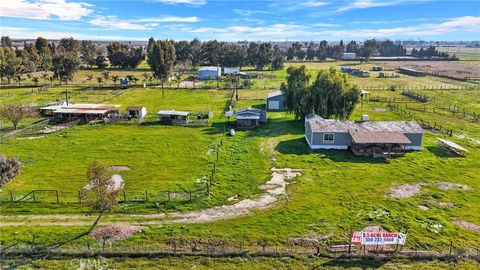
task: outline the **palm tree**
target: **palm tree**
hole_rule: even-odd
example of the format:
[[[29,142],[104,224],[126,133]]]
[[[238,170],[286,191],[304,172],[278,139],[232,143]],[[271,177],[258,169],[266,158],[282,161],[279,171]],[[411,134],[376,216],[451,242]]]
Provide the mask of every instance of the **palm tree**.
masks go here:
[[[86,81],[91,82],[92,81],[94,77],[93,74],[88,74],[86,75],[87,77]]]
[[[112,74],[111,79],[113,82],[115,86],[116,86],[118,79],[119,81],[119,76],[117,75],[113,75]]]
[[[110,71],[104,70],[103,70],[101,74],[102,75],[104,79],[106,84],[108,84],[108,81],[110,77]]]
[[[54,77],[52,76],[50,76],[47,78],[50,82],[51,87],[53,87]]]
[[[99,88],[100,87],[102,82],[103,82],[103,78],[101,77],[97,77],[96,79],[98,83]]]
[[[45,85],[46,84],[49,77],[49,74],[46,72],[45,72],[41,75],[44,80]]]
[[[15,75],[15,79],[18,83],[19,88],[20,86],[21,81],[25,80],[24,79],[21,75],[17,75],[16,77]]]
[[[131,79],[134,83],[136,86],[139,79],[133,76],[132,75]]]
[[[35,86],[37,86],[39,81],[39,78],[37,77],[33,77],[32,80],[34,82]]]
[[[146,72],[141,75],[145,78],[144,79],[143,81],[146,83],[148,79],[152,76],[148,73]]]

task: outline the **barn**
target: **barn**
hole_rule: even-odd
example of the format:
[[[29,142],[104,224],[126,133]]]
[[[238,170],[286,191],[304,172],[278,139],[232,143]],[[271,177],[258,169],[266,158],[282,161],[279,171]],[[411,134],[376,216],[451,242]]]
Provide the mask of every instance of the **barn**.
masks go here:
[[[268,93],[266,101],[266,109],[272,111],[282,111],[286,110],[285,95],[280,91],[276,91],[274,92]]]
[[[197,75],[198,79],[201,80],[217,80],[221,75],[221,68],[219,67],[212,66],[208,67],[203,67],[198,70]]]

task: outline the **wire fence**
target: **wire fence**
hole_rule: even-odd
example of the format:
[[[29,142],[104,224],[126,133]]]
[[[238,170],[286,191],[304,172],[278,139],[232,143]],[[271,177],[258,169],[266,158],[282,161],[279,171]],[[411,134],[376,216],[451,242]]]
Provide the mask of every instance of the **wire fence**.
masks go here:
[[[48,252],[48,255],[58,258],[82,257],[86,258],[102,256],[108,258],[123,257],[143,257],[186,256],[190,255],[199,256],[228,257],[253,257],[257,256],[270,257],[317,256],[321,257],[334,258],[342,257],[359,258],[363,257],[372,259],[401,258],[416,260],[429,260],[442,259],[446,261],[465,260],[480,261],[480,246],[459,246],[452,240],[449,245],[437,250],[426,249],[402,246],[374,245],[369,246],[361,245],[351,245],[347,242],[328,240],[317,242],[299,242],[297,238],[280,242],[268,240],[264,238],[250,239],[241,236],[236,239],[184,237],[170,237],[158,240],[152,245],[148,239],[127,245],[120,243],[110,243],[105,245],[100,241],[90,238],[86,238],[81,242],[72,242],[56,250]],[[20,256],[33,257],[40,255],[48,257],[43,248],[48,244],[44,241],[36,240],[36,235],[32,235],[31,240],[14,240],[0,243],[0,257],[16,257]]]

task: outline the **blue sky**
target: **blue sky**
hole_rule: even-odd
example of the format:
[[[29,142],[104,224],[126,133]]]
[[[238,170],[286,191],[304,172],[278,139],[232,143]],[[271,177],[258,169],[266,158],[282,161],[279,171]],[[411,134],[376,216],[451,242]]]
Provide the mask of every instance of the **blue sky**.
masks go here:
[[[281,41],[290,40],[362,40],[368,38],[443,40],[480,40],[480,1],[388,0],[356,0],[348,1],[310,0],[304,1],[282,0],[273,1],[225,0],[150,0],[142,1],[120,0],[0,0],[0,21],[1,35],[8,35],[13,38],[34,38],[41,36],[48,38],[59,38],[72,36],[79,39],[104,40],[145,40],[152,36],[158,39],[190,40],[197,36],[202,40],[215,39],[228,41],[247,40]]]

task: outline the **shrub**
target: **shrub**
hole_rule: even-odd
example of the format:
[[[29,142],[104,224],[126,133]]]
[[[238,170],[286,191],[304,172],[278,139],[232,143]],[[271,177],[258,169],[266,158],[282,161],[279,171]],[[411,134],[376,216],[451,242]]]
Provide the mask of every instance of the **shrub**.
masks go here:
[[[8,158],[2,155],[1,157],[0,155],[0,188],[4,186],[9,182],[17,175],[18,175],[21,164],[16,158]]]

